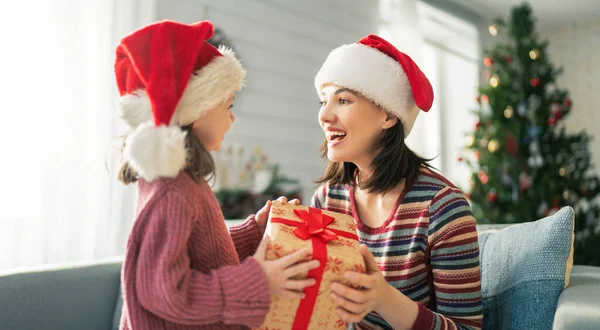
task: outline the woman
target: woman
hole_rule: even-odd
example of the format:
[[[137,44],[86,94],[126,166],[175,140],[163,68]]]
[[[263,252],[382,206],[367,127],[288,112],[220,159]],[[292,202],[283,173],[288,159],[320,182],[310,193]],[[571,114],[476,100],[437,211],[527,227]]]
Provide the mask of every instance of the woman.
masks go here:
[[[312,200],[312,206],[352,215],[356,220],[361,249],[367,265],[367,274],[349,272],[345,275],[362,289],[356,290],[338,283],[331,285],[332,297],[338,305],[338,314],[359,329],[430,329],[481,328],[482,312],[479,254],[475,220],[470,207],[462,192],[447,179],[432,170],[425,160],[410,150],[405,143],[419,112],[429,110],[434,99],[431,84],[412,59],[378,36],[370,35],[353,44],[344,45],[331,52],[315,78],[315,85],[321,99],[319,121],[327,138],[321,150],[330,163]]]

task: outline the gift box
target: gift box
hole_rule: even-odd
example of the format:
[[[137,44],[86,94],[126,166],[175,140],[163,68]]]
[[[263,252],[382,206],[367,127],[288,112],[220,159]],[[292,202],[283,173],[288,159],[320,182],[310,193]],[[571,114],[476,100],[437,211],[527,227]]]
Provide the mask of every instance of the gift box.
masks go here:
[[[273,202],[266,231],[270,238],[269,244],[267,248],[267,260],[276,259],[309,246],[312,250],[312,258],[320,260],[320,267],[302,275],[301,278],[316,278],[316,284],[305,289],[306,298],[300,299],[292,299],[280,296],[271,297],[270,309],[263,323],[259,329],[263,330],[286,329],[347,329],[348,324],[339,317],[336,311],[337,306],[331,297],[330,289],[332,282],[338,282],[352,286],[344,277],[345,271],[365,272],[365,262],[360,252],[354,219],[351,216],[309,207]]]

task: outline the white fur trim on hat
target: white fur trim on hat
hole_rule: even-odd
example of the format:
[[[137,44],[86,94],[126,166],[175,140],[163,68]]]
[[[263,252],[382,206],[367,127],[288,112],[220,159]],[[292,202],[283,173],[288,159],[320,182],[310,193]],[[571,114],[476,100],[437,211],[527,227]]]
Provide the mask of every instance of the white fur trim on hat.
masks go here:
[[[221,48],[220,52],[224,55],[216,57],[209,63],[192,75],[179,101],[169,127],[163,125],[155,128],[150,101],[145,90],[139,90],[134,93],[122,96],[120,100],[120,117],[134,130],[127,138],[123,154],[124,159],[139,176],[147,181],[152,181],[159,177],[175,177],[185,168],[187,152],[185,146],[185,133],[178,127],[190,124],[220,103],[224,103],[232,93],[239,90],[243,85],[246,72],[231,50]]]
[[[420,111],[415,103],[407,76],[399,62],[374,48],[361,44],[356,43],[341,46],[333,50],[328,56],[315,78],[315,86],[318,94],[321,94],[323,87],[328,84],[333,84],[348,88],[359,93],[382,108],[398,117],[403,125],[405,138],[409,134]]]
[[[176,177],[185,166],[187,155],[185,144],[186,132],[176,126],[167,127],[163,125],[156,127],[153,122],[147,122],[137,127],[127,138],[124,149],[123,154],[124,159],[129,165],[140,177],[149,182],[161,177]]]
[[[215,58],[209,63],[192,75],[179,101],[175,112],[171,121],[171,125],[185,126],[193,122],[207,111],[221,103],[225,102],[232,93],[240,90],[244,83],[246,72],[235,55],[230,49],[222,47],[218,49],[222,55]],[[134,93],[122,96],[119,101],[120,116],[127,125],[134,128],[141,124],[152,120],[151,104],[145,90],[139,90]]]

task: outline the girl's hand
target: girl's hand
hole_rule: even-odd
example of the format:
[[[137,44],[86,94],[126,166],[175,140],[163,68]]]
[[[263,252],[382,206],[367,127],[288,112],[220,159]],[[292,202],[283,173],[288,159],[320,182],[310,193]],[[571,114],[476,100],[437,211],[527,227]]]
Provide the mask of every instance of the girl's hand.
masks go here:
[[[266,260],[266,249],[268,245],[269,237],[265,234],[254,256],[261,266],[266,275],[270,294],[273,295],[280,295],[291,298],[296,298],[300,299],[306,297],[302,290],[309,286],[315,285],[316,281],[312,278],[307,278],[302,280],[292,279],[299,275],[308,273],[309,270],[319,267],[319,260],[310,260],[311,256],[311,250],[307,248],[299,250],[278,259],[270,260]]]
[[[255,220],[260,230],[261,234],[264,234],[272,202],[271,200],[268,200],[263,208],[262,208],[256,213]],[[288,203],[286,196],[281,196],[276,200],[284,204]],[[300,202],[298,199],[294,199],[288,202],[299,206]]]
[[[355,272],[345,272],[345,278],[363,289],[358,290],[351,288],[340,283],[333,283],[331,287],[332,297],[335,302],[339,307],[337,310],[338,315],[346,322],[357,323],[361,321],[365,316],[372,311],[377,311],[383,303],[387,299],[390,286],[385,279],[367,246],[361,243],[360,250],[366,265],[366,274]]]

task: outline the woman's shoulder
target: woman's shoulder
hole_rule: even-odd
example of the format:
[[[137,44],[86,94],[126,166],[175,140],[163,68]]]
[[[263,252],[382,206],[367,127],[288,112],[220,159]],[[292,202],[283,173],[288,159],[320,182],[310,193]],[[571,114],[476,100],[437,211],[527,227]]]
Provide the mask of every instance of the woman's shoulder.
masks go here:
[[[418,174],[411,186],[410,191],[413,195],[417,195],[422,199],[428,199],[433,200],[443,194],[451,194],[455,196],[460,196],[464,197],[464,193],[449,179],[439,172],[432,168],[427,166],[422,166],[420,169]]]
[[[341,184],[335,184],[327,182],[318,186],[314,192],[312,197],[311,204],[313,206],[321,208],[326,208],[327,205],[335,204],[339,204],[339,202],[345,202],[349,201],[350,197],[350,186]]]

